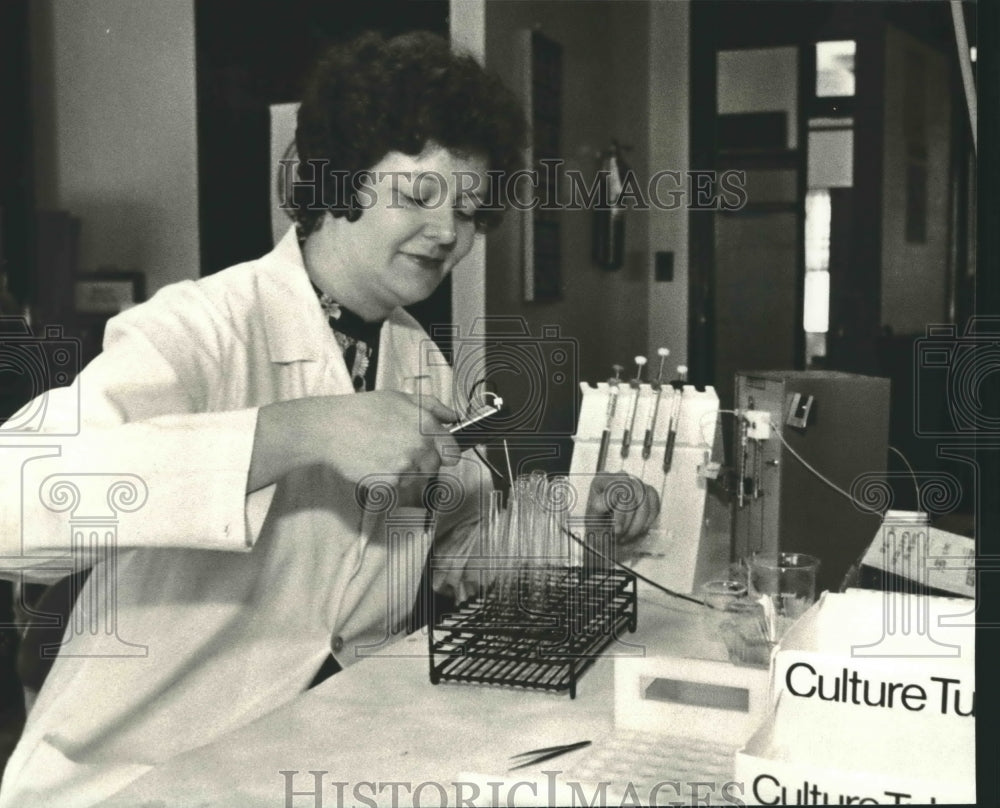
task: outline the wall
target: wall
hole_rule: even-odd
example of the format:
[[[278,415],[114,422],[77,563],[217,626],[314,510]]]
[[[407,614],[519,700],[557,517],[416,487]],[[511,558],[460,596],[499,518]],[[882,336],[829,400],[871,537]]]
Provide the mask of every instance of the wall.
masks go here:
[[[514,0],[486,4],[487,64],[517,89],[522,83],[518,33],[534,27],[562,45],[563,69],[562,153],[566,169],[579,170],[591,181],[597,168],[596,155],[615,138],[634,147],[625,157],[641,178],[648,175],[648,25],[650,6],[644,2],[575,2],[522,2]],[[632,357],[648,351],[647,305],[648,285],[649,218],[646,213],[630,212],[627,218],[626,265],[614,273],[599,268],[591,262],[591,210],[565,210],[561,215],[563,298],[554,302],[523,302],[520,214],[511,211],[500,229],[487,238],[487,314],[524,317],[535,335],[544,326],[558,326],[562,336],[577,342],[582,380],[597,381],[609,377],[612,363],[626,364],[633,371]],[[553,411],[572,406],[571,402],[549,401]]]
[[[199,276],[197,197],[197,156],[193,0],[134,2],[127,0],[36,0],[31,4],[33,93],[35,120],[37,205],[44,209],[65,209],[82,219],[79,268],[90,271],[106,264],[145,272],[149,294],[167,283]]]
[[[690,9],[688,1],[654,0],[649,10],[648,82],[647,86],[648,108],[649,170],[653,172],[664,170],[685,171],[690,165],[689,123],[690,119],[689,65],[690,57]],[[648,218],[647,291],[648,350],[652,361],[658,347],[667,347],[671,352],[669,368],[688,363],[688,357],[689,216],[686,207],[675,210],[650,211]],[[672,252],[674,256],[674,278],[669,282],[654,281],[653,262],[656,250]]]

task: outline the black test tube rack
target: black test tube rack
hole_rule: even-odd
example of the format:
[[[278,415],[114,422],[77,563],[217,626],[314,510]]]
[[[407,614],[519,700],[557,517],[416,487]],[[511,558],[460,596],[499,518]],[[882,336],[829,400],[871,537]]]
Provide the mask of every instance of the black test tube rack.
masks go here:
[[[431,684],[446,682],[503,686],[568,693],[574,699],[578,680],[610,643],[626,631],[634,633],[637,623],[636,576],[620,569],[586,565],[521,569],[504,587],[496,586],[431,621],[428,632]]]

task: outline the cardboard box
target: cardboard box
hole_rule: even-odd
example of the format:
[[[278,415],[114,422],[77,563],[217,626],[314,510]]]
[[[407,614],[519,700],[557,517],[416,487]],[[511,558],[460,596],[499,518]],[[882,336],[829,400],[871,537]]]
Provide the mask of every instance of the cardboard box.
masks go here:
[[[850,590],[841,594],[827,592],[786,633],[772,655],[771,703],[784,691],[797,701],[809,701],[846,711],[866,723],[881,720],[889,722],[916,720],[923,722],[936,716],[961,723],[974,723],[975,657],[974,601],[964,599],[935,597],[905,593]]]
[[[773,711],[736,756],[736,781],[744,783],[744,799],[751,804],[914,804],[975,802],[975,639],[970,600],[851,589],[843,594],[827,593],[786,633],[772,655],[770,691]]]
[[[866,804],[976,804],[974,723],[951,723],[950,731],[914,733],[908,722],[879,722],[874,726],[856,720],[856,716],[800,700],[791,703],[787,693],[782,693],[772,714],[736,755],[734,780],[743,786],[742,798],[749,804],[789,805]]]

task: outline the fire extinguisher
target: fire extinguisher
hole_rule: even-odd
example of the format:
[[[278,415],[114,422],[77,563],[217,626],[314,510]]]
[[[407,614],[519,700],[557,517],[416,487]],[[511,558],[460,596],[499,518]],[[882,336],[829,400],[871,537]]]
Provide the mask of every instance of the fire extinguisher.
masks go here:
[[[598,179],[599,184],[594,219],[593,244],[593,260],[598,266],[610,270],[620,269],[624,263],[625,229],[625,209],[620,199],[624,186],[624,181],[628,168],[621,156],[622,147],[614,139],[610,147],[601,157]]]

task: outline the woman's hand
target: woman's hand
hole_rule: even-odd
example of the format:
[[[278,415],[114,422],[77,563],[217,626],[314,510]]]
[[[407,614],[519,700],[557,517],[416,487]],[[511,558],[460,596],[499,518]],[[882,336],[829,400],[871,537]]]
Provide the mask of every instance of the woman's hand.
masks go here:
[[[302,398],[265,405],[259,410],[247,489],[252,491],[274,482],[295,468],[318,464],[331,467],[349,482],[356,483],[370,475],[377,475],[397,484],[402,475],[417,472],[430,476],[436,473],[441,465],[456,465],[461,451],[443,425],[459,420],[457,413],[432,396],[418,396],[392,391],[372,392]]]
[[[598,472],[591,485],[587,505],[587,516],[611,515],[613,519],[614,534],[618,543],[630,543],[647,533],[659,515],[660,501],[658,493],[639,479],[623,472]]]

